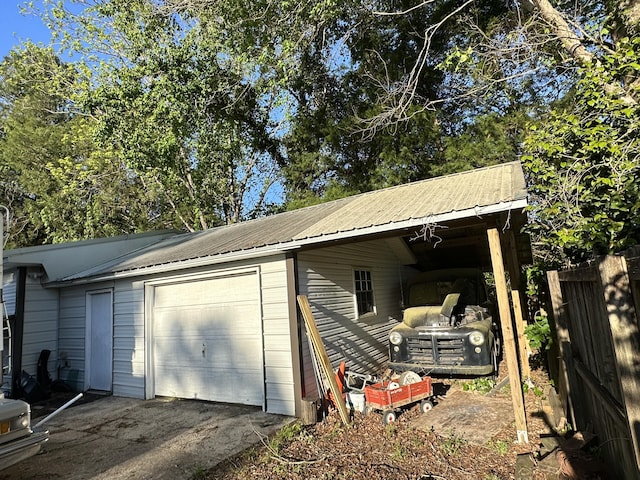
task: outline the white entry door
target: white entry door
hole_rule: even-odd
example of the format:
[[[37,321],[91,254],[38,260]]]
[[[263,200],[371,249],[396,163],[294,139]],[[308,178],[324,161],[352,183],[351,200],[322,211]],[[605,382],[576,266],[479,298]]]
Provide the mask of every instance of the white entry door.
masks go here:
[[[112,291],[106,291],[88,292],[86,299],[87,323],[85,385],[85,389],[112,391],[113,330]]]

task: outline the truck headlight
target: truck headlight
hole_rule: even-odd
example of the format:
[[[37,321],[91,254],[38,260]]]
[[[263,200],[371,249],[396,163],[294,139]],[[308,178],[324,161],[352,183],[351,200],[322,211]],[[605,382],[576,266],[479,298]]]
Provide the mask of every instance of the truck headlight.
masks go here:
[[[469,335],[469,340],[472,345],[477,346],[483,345],[485,341],[485,337],[483,333],[479,331],[472,331]]]
[[[398,332],[391,332],[389,336],[389,341],[394,345],[399,345],[402,343],[403,339],[402,335]]]

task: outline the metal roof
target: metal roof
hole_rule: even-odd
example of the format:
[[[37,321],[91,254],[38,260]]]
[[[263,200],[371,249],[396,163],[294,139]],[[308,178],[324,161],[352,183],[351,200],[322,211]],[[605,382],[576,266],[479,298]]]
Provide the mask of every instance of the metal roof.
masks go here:
[[[517,161],[383,189],[271,216],[193,233],[180,234],[162,241],[144,250],[63,279],[69,281],[124,272],[135,273],[143,269],[197,260],[202,264],[213,263],[222,259],[238,258],[239,254],[258,255],[291,250],[328,241],[358,237],[418,226],[430,221],[444,222],[478,216],[482,214],[521,210],[526,204],[526,189],[521,163]]]

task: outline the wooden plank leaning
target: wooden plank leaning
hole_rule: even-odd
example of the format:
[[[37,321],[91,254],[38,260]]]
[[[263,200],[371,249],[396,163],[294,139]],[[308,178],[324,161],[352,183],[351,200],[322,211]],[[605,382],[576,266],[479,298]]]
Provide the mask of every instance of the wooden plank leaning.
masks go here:
[[[518,443],[528,443],[528,435],[524,402],[516,342],[513,330],[513,324],[504,267],[499,231],[495,228],[489,228],[487,232],[494,275],[503,339],[505,357],[508,369],[513,408],[515,417],[516,430]]]
[[[341,392],[336,380],[335,373],[332,368],[331,364],[314,319],[307,297],[304,295],[298,295],[297,300],[304,319],[306,328],[310,336],[313,345],[313,349],[318,360],[319,365],[328,381],[333,398],[342,420],[345,425],[350,424],[350,416]]]

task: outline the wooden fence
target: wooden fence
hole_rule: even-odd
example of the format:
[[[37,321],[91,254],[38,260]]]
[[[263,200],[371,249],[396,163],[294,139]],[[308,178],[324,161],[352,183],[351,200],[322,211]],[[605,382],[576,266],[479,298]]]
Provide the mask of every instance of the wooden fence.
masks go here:
[[[634,247],[623,254],[600,257],[590,264],[566,271],[552,271],[547,274],[558,343],[559,365],[558,391],[574,428],[579,431],[589,431],[598,435],[601,457],[611,467],[616,478],[640,480],[640,332],[637,312],[640,312],[640,247]]]

